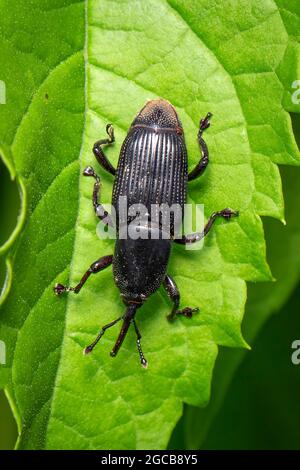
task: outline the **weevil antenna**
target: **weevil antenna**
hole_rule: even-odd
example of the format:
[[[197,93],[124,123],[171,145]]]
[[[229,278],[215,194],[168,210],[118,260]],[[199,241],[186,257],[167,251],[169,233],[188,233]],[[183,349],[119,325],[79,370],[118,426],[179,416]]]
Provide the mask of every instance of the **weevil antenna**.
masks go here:
[[[136,323],[135,319],[132,320],[134,326],[137,337],[137,338],[136,342],[141,364],[145,368],[147,368],[148,364],[148,363],[143,353],[141,345],[141,335]]]
[[[122,320],[123,317],[120,317],[115,320],[102,327],[102,328],[97,336],[93,342],[88,346],[83,351],[85,355],[91,353],[94,348],[100,340],[104,334],[107,329],[113,326],[121,320]]]
[[[141,305],[137,304],[129,304],[125,313],[123,316],[123,322],[119,335],[113,348],[110,354],[112,357],[116,356],[125,338],[128,331],[130,325],[135,315],[137,308]]]

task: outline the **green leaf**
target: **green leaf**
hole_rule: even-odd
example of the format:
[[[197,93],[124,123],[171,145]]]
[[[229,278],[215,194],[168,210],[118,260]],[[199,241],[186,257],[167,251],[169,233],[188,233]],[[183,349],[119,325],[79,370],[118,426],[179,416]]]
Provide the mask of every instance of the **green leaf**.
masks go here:
[[[276,4],[270,0],[225,2],[149,0],[71,2],[64,0],[24,1],[0,0],[0,11],[3,18],[0,39],[2,55],[0,72],[7,84],[7,104],[0,108],[0,144],[4,158],[24,188],[27,201],[21,212],[26,215],[22,234],[16,242],[13,264],[13,281],[2,307],[0,336],[7,342],[7,366],[0,369],[0,383],[7,388],[19,422],[20,431],[19,448],[165,448],[175,423],[181,415],[183,402],[203,406],[208,402],[212,372],[218,345],[236,347],[245,345],[240,329],[246,297],[246,281],[270,280],[270,272],[265,259],[265,247],[261,214],[283,219],[283,205],[280,176],[276,163],[300,165],[299,153],[292,132],[290,117],[282,105],[288,83],[277,71],[298,67],[285,52],[291,41]],[[142,370],[138,364],[134,335],[131,330],[118,357],[113,360],[108,355],[116,336],[116,330],[109,330],[92,356],[84,358],[81,353],[83,347],[91,341],[102,325],[120,315],[123,308],[110,269],[91,279],[80,295],[63,299],[54,297],[52,287],[57,281],[74,284],[93,261],[102,255],[113,253],[113,242],[98,239],[95,232],[96,223],[91,204],[92,182],[79,176],[86,164],[94,164],[91,149],[93,142],[103,136],[107,121],[114,124],[117,144],[106,153],[116,163],[121,143],[134,116],[148,98],[165,97],[176,106],[184,125],[191,167],[199,160],[196,138],[199,118],[208,111],[214,112],[214,122],[206,136],[211,154],[211,163],[203,179],[190,184],[190,200],[205,203],[205,215],[227,206],[240,209],[240,218],[227,224],[218,223],[207,239],[203,250],[195,251],[174,248],[169,271],[176,279],[182,294],[182,305],[199,305],[202,312],[190,321],[182,319],[169,326],[165,318],[171,306],[161,291],[152,297],[140,312],[138,319],[149,364],[148,370]],[[101,172],[103,202],[110,202],[112,178]]]

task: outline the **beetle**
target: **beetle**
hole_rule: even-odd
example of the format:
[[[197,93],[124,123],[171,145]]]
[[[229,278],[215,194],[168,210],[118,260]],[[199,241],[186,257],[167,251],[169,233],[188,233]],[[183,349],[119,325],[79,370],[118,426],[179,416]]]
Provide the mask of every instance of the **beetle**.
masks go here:
[[[154,204],[179,205],[182,209],[182,217],[187,194],[187,183],[202,175],[209,162],[209,154],[207,146],[202,136],[204,131],[210,126],[211,112],[207,114],[200,122],[197,138],[201,152],[200,160],[192,171],[188,173],[187,160],[187,153],[182,125],[175,108],[165,99],[149,100],[134,119],[121,148],[117,169],[115,169],[106,156],[102,147],[111,144],[115,141],[113,126],[109,123],[106,127],[108,138],[97,141],[93,147],[93,152],[99,164],[108,172],[115,177],[112,196],[112,204],[117,215],[114,222],[99,201],[101,179],[90,165],[84,169],[83,175],[95,179],[92,200],[96,216],[107,225],[116,225],[116,238],[114,254],[103,256],[92,264],[75,287],[56,284],[54,290],[57,296],[69,291],[78,294],[90,275],[97,273],[113,264],[114,280],[119,290],[126,309],[124,314],[103,327],[93,342],[84,349],[85,354],[90,353],[108,328],[123,320],[122,326],[114,346],[110,354],[116,356],[132,323],[135,330],[137,347],[141,364],[147,368],[147,363],[141,347],[141,335],[135,319],[136,312],[162,284],[173,303],[173,307],[167,318],[171,320],[180,315],[191,318],[194,312],[198,311],[197,307],[186,307],[179,309],[180,295],[177,285],[167,271],[172,242],[185,245],[199,241],[207,234],[218,217],[228,220],[238,215],[238,211],[227,208],[213,213],[201,232],[176,237],[173,218],[170,225],[169,237],[164,236],[161,218],[152,225],[150,214],[150,206]],[[147,215],[151,225],[137,223],[138,218],[127,215],[125,219],[120,216],[118,202],[121,197],[127,197],[128,205],[143,204],[147,209]],[[138,225],[139,238],[124,238],[120,236],[121,229],[127,228],[129,224]]]

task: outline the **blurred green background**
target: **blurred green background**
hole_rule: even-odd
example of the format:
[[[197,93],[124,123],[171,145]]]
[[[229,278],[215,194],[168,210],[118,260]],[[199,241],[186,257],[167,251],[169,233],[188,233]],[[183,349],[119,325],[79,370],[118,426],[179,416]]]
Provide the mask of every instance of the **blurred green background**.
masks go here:
[[[295,338],[300,339],[300,320],[299,309],[300,283],[290,299],[278,314],[270,318],[263,327],[256,340],[251,353],[247,354],[233,379],[223,404],[209,431],[203,444],[204,449],[300,449],[299,427],[300,417],[300,403],[299,399],[300,381],[300,365],[294,365],[291,361],[292,350],[291,345]]]
[[[300,441],[298,427],[300,420],[300,402],[297,397],[300,386],[300,365],[293,365],[291,361],[292,350],[291,345],[294,340],[300,338],[300,223],[299,215],[300,201],[299,189],[300,168],[281,168],[283,189],[285,195],[287,227],[272,219],[264,219],[268,259],[278,282],[249,286],[249,296],[243,328],[244,335],[251,345],[251,351],[220,349],[213,381],[212,392],[213,399],[206,409],[200,410],[187,407],[172,436],[169,448],[174,449],[300,449]],[[20,201],[16,183],[11,181],[8,171],[0,159],[0,210],[1,218],[0,245],[6,241],[16,224]],[[13,448],[17,437],[17,428],[4,392],[0,392],[0,450]],[[299,145],[300,127],[300,118],[292,115],[295,134]],[[4,283],[6,270],[4,260],[0,258],[0,286]]]

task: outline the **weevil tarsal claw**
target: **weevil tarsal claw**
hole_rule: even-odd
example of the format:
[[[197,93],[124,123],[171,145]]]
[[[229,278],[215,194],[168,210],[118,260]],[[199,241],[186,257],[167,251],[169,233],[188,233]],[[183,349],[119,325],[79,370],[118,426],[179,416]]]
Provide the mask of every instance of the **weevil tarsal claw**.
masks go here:
[[[83,174],[85,176],[95,176],[95,172],[93,168],[90,166],[88,166],[84,169]]]
[[[64,285],[57,283],[54,287],[53,289],[56,295],[58,296],[62,294],[66,291],[66,289]]]
[[[229,208],[225,208],[227,209],[223,209],[221,212],[222,217],[226,219],[226,220],[230,220],[232,217],[236,217],[239,216],[239,211],[235,211]]]
[[[200,120],[200,131],[204,131],[206,129],[210,127],[210,120],[212,117],[213,116],[211,112],[208,112],[206,116]]]
[[[113,124],[107,124],[106,129],[106,131],[109,137],[111,142],[115,141],[114,140],[114,129],[112,125]]]

